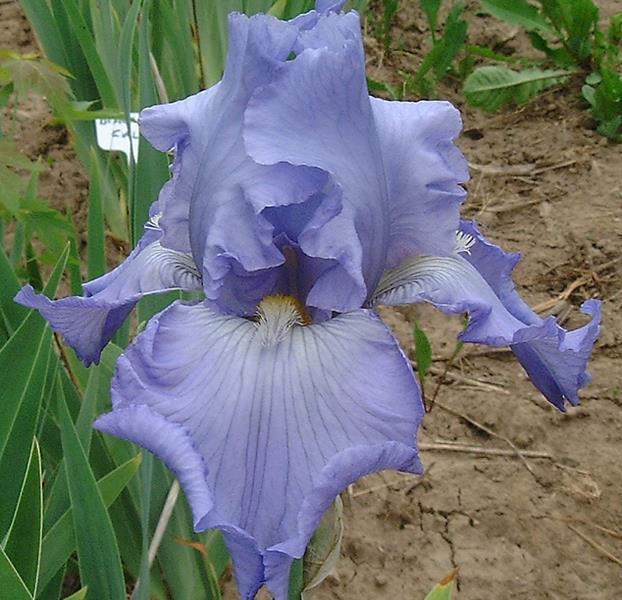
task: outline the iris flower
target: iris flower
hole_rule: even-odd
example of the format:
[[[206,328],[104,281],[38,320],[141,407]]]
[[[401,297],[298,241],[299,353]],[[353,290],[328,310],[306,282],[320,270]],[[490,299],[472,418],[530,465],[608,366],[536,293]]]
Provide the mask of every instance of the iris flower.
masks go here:
[[[52,301],[25,286],[16,300],[39,311],[87,364],[98,361],[102,350],[142,296],[175,289],[202,291],[201,301],[177,301],[153,318],[119,359],[112,385],[113,410],[97,419],[95,428],[150,449],[176,474],[192,509],[195,529],[221,528],[230,552],[242,598],[251,598],[264,582],[278,599],[287,599],[288,575],[293,559],[301,556],[323,513],[342,489],[363,475],[388,468],[421,473],[415,437],[424,412],[413,370],[396,340],[374,312],[375,306],[428,302],[449,313],[468,313],[470,320],[460,339],[494,346],[509,345],[539,390],[561,411],[587,382],[586,363],[599,329],[599,304],[591,299],[582,306],[592,322],[568,333],[551,317],[541,319],[518,297],[510,275],[519,258],[486,241],[473,223],[459,220],[468,166],[453,142],[462,126],[459,112],[443,101],[391,102],[368,96],[359,15],[338,13],[342,3],[323,1],[312,11],[287,22],[263,15],[229,17],[229,52],[223,79],[213,87],[181,101],[145,109],[140,116],[141,133],[160,151],[175,151],[170,177],[154,204],[142,238],[127,260],[113,271],[85,285],[85,296]]]

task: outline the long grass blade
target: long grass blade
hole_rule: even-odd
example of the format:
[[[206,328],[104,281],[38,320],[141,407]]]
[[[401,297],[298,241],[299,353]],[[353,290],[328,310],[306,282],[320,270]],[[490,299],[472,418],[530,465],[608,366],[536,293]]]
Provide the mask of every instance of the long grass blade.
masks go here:
[[[125,597],[125,587],[117,543],[111,521],[101,494],[98,489],[94,476],[64,400],[61,398],[59,405],[59,417],[63,449],[65,458],[67,482],[71,501],[74,529],[76,537],[81,582],[89,587],[94,598],[105,600],[117,600]]]
[[[42,317],[36,311],[32,311],[0,351],[0,481],[2,481],[2,494],[0,494],[0,540],[4,537],[10,525],[30,455],[30,448],[36,428],[40,406],[43,398],[51,346],[51,333]],[[67,261],[68,247],[60,257],[45,289],[47,294],[54,294]]]
[[[42,555],[40,581],[40,586],[45,587],[62,567],[76,548],[76,539],[74,525],[73,510],[70,508],[58,519],[43,538],[42,547]],[[137,455],[97,481],[97,487],[106,509],[114,502],[136,473],[141,461],[141,455]]]
[[[2,547],[0,545],[0,589],[6,597],[12,600],[32,600],[32,596],[20,576],[15,567],[10,560]]]
[[[12,525],[8,535],[5,547],[6,554],[16,567],[22,580],[32,595],[36,595],[40,564],[41,552],[42,524],[42,507],[43,509],[41,457],[36,437],[32,443],[30,459],[22,488],[18,505]]]

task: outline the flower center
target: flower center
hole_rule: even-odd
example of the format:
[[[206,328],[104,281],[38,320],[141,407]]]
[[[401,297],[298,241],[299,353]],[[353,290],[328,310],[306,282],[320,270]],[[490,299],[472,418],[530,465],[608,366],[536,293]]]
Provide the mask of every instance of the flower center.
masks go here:
[[[292,327],[311,324],[311,319],[302,303],[293,296],[285,295],[270,295],[263,298],[257,307],[256,318],[257,333],[262,344],[268,346],[276,344],[282,341]]]

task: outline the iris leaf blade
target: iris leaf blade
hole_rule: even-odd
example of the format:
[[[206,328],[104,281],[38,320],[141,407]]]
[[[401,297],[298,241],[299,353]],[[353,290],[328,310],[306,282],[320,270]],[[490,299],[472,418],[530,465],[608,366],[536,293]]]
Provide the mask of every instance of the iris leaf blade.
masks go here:
[[[28,310],[13,301],[14,296],[19,290],[19,282],[15,273],[4,250],[0,249],[0,281],[2,281],[0,288],[0,316],[4,325],[9,333],[13,333],[18,326],[28,314]]]
[[[40,583],[43,587],[49,582],[68,559],[76,547],[75,533],[72,508],[69,508],[54,524],[49,530],[43,539],[42,546],[42,558]],[[140,453],[98,480],[97,486],[104,504],[107,509],[116,499],[136,473],[141,461]]]
[[[148,218],[150,205],[158,196],[159,190],[168,178],[168,163],[166,155],[156,150],[141,137],[139,149],[139,160],[135,170],[135,193],[132,214],[134,237],[135,244],[142,231],[143,225]],[[153,10],[153,3],[147,0],[144,4],[144,9],[139,31],[139,67],[140,107],[156,104],[159,100],[163,101],[167,98],[158,99],[150,57],[151,53],[150,41],[151,34],[148,16]]]
[[[103,600],[114,600],[125,597],[125,586],[118,548],[113,529],[103,498],[99,491],[93,474],[64,400],[62,398],[59,402],[59,418],[66,469],[67,482],[71,501],[74,529],[79,560],[80,576],[82,583],[89,586],[94,597]]]
[[[106,269],[105,240],[105,230],[103,200],[102,179],[99,170],[98,158],[94,149],[91,149],[89,169],[90,179],[88,205],[88,225],[87,266],[89,280],[102,275]]]
[[[30,459],[13,522],[6,541],[5,550],[7,555],[16,567],[22,580],[32,595],[36,595],[41,553],[42,523],[42,482],[41,457],[38,442],[33,438]]]
[[[20,4],[36,32],[45,52],[49,59],[56,63],[67,67],[67,59],[64,42],[57,25],[48,5],[45,0],[21,0]]]
[[[88,586],[85,586],[73,594],[65,598],[64,600],[85,600],[87,597],[88,590]]]
[[[0,589],[6,597],[12,600],[32,600],[32,596],[23,582],[14,566],[1,546],[0,547]]]
[[[88,24],[83,14],[75,0],[66,0],[63,4],[70,22],[71,26],[83,52],[104,105],[108,108],[113,108],[119,105],[118,98],[110,77],[101,59]]]
[[[0,351],[0,388],[3,400],[0,404],[0,479],[3,483],[3,489],[0,495],[0,538],[4,537],[10,525],[29,458],[32,440],[35,434],[39,410],[43,398],[51,351],[51,333],[42,317],[35,310],[31,312]],[[68,246],[59,259],[45,289],[46,294],[55,294],[62,273],[68,259]]]

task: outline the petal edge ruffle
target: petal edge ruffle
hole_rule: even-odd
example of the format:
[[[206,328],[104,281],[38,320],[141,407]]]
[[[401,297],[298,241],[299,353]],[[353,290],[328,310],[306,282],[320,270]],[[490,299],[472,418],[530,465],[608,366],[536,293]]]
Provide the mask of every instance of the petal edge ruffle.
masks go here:
[[[195,487],[189,496],[197,529],[218,527],[226,532],[243,594],[249,594],[265,580],[279,599],[292,558],[301,556],[324,509],[344,486],[363,474],[388,467],[418,472],[422,471],[416,449],[416,429],[424,413],[412,369],[391,334],[373,313],[363,310],[342,315],[319,325],[295,326],[280,342],[268,342],[256,331],[260,325],[244,319],[218,315],[203,306],[176,303],[155,317],[121,358],[113,384],[113,411],[97,421],[116,435],[155,449],[177,473],[180,469],[171,463],[171,456],[182,458],[161,439],[152,440],[141,424],[129,425],[120,415],[144,405],[180,431],[186,432],[202,462],[191,458],[197,478],[203,477],[213,500],[213,508],[205,501],[194,503]],[[259,555],[263,563],[262,581],[250,580],[240,561]]]
[[[201,280],[190,255],[162,247],[159,242],[160,232],[155,225],[148,224],[142,239],[126,260],[114,270],[101,277],[84,284],[85,295],[52,300],[36,292],[28,284],[16,295],[15,301],[29,308],[38,310],[54,330],[62,334],[69,345],[73,347],[81,361],[86,365],[98,362],[103,349],[123,323],[142,296],[174,290],[201,290]]]
[[[553,317],[543,319],[533,312],[516,292],[511,275],[519,257],[515,254],[507,254],[484,238],[473,223],[464,221],[461,225],[461,235],[467,235],[470,241],[468,249],[450,256],[421,256],[407,259],[399,267],[386,271],[371,304],[397,305],[426,301],[449,313],[469,313],[469,326],[459,335],[462,341],[496,346],[509,345],[534,384],[553,405],[564,412],[566,402],[579,403],[578,392],[590,379],[586,369],[590,354],[599,332],[600,318],[600,302],[591,299],[581,309],[592,317],[591,322],[573,331],[567,331],[559,325]]]

